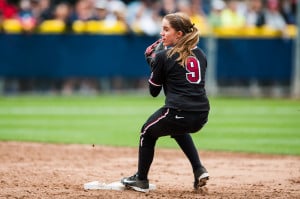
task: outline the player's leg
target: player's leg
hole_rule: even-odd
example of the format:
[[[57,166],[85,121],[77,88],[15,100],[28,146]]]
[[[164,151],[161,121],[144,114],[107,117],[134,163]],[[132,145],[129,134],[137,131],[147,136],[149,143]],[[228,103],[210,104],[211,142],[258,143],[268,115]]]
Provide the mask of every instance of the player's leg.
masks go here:
[[[154,156],[155,146],[157,138],[149,136],[150,135],[141,135],[140,138],[139,150],[138,157],[138,169],[136,173],[132,176],[127,178],[123,178],[121,181],[123,184],[132,188],[137,191],[145,192],[149,190],[149,186],[148,173],[152,163]]]
[[[200,187],[204,186],[209,178],[209,175],[206,169],[202,164],[197,150],[190,134],[184,134],[180,135],[173,136],[173,137],[176,141],[189,160],[192,166],[194,175],[194,188],[197,189]]]
[[[172,136],[176,141],[177,143],[180,147],[189,160],[192,166],[194,172],[197,168],[201,167],[201,164],[197,149],[196,148],[190,134],[184,134],[180,135]]]
[[[140,138],[139,150],[138,157],[138,169],[136,173],[132,176],[130,177],[124,178],[120,181],[125,185],[128,186],[137,191],[145,192],[149,190],[149,186],[148,173],[154,157],[155,145],[157,138],[152,137],[147,135],[141,135]]]
[[[170,110],[163,108],[161,108],[149,117],[147,121],[143,126],[141,130],[139,149],[138,169],[137,173],[130,177],[121,179],[121,182],[137,191],[145,192],[149,190],[148,173],[152,163],[154,156],[155,145],[157,140],[159,136],[156,132],[163,132],[163,128],[165,123],[163,122],[167,115]]]
[[[188,132],[196,132],[200,130],[205,124],[207,121],[208,116],[208,112],[192,112],[178,111],[177,113],[175,112],[176,115],[180,115],[181,120],[178,128],[177,129],[181,130],[181,132],[174,134],[171,135],[176,141],[189,160],[192,166],[194,175],[194,188],[197,189],[197,188],[205,185],[209,177],[209,175],[207,171],[203,165],[201,164],[199,155],[191,136]],[[176,116],[175,119],[176,121]]]

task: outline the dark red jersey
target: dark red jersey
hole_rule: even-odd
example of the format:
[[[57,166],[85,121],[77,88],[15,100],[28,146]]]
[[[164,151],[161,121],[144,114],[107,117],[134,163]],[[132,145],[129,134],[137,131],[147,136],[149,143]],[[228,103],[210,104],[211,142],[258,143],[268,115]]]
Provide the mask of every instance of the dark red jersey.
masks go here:
[[[186,111],[208,111],[210,107],[208,99],[206,95],[205,86],[205,76],[207,65],[207,61],[205,55],[200,48],[196,47],[197,48],[193,49],[194,56],[189,56],[184,67],[176,60],[178,57],[178,53],[169,58],[167,56],[167,51],[170,49],[163,50],[157,53],[151,65],[151,69],[152,71],[151,76],[149,79],[149,83],[150,92],[152,96],[157,96],[163,87],[166,98],[165,103],[165,107],[170,108]]]

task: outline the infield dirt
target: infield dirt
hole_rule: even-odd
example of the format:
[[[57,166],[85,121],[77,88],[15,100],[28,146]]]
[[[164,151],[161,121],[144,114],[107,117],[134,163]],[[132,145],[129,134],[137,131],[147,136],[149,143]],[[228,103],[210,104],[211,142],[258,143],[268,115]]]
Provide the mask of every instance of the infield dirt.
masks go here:
[[[131,175],[136,171],[137,159],[137,148],[111,147],[95,145],[70,145],[35,143],[7,142],[0,142],[0,198],[49,198],[53,199],[78,198],[121,198],[125,199],[140,198],[164,199],[183,198],[187,199],[194,198],[300,198],[300,156],[267,155],[221,152],[199,151],[202,161],[207,168],[211,177],[205,189],[195,192],[192,187],[193,177],[190,164],[180,149],[156,149],[155,156],[149,175],[149,181],[157,186],[156,190],[145,193],[141,193],[130,190],[121,191],[105,190],[83,190],[83,184],[95,180],[107,183],[117,181],[123,177]]]

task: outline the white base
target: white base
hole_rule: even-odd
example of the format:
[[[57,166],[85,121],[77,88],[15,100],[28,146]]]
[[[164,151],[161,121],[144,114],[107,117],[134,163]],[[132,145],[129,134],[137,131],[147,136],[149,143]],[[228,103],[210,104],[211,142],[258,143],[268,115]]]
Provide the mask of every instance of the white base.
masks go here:
[[[84,189],[87,190],[115,190],[122,191],[126,189],[128,189],[119,181],[113,182],[108,184],[99,182],[100,181],[93,181],[84,184]],[[154,190],[156,189],[156,185],[152,184],[149,184],[149,190]]]

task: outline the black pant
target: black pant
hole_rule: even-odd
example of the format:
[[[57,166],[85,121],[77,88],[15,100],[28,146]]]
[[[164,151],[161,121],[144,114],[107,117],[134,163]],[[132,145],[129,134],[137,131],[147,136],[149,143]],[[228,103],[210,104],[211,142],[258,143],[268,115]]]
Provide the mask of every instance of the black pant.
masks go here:
[[[141,179],[147,179],[149,170],[154,156],[154,150],[157,139],[160,137],[169,135],[174,138],[185,154],[188,158],[191,164],[194,171],[201,166],[202,166],[200,160],[197,150],[189,133],[194,133],[200,130],[208,120],[208,111],[199,112],[193,111],[183,111],[167,108],[161,108],[151,115],[142,128],[140,138],[139,153],[138,174]]]

